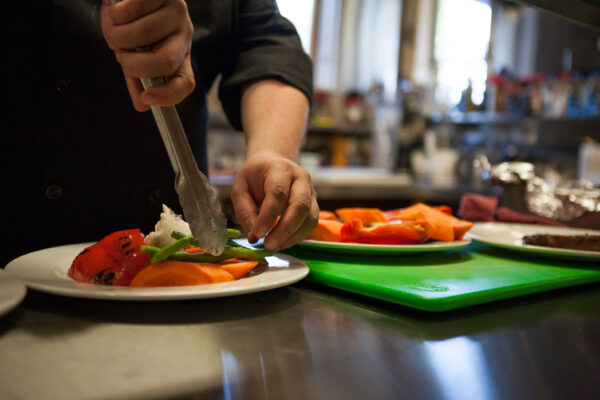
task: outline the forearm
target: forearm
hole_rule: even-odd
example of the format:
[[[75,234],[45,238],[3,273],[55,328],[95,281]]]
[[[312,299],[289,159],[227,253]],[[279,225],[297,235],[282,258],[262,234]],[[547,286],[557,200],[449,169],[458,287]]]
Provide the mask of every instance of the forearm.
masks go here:
[[[306,128],[309,109],[309,102],[305,95],[298,89],[275,80],[264,80],[253,83],[246,88],[242,96],[242,122],[247,141],[246,157],[250,158],[254,154],[265,151],[277,153],[290,160],[295,161],[299,151]]]

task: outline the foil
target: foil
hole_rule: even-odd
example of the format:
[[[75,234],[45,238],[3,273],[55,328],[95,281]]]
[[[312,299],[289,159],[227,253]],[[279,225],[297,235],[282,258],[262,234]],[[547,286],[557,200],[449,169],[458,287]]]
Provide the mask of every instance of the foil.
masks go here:
[[[581,180],[573,181],[545,180],[535,174],[535,164],[523,162],[505,162],[491,167],[491,176],[493,184],[524,186],[524,202],[529,212],[536,215],[567,223],[587,213],[600,212],[600,188],[596,188],[592,182]]]
[[[596,189],[590,181],[574,181],[558,184],[549,183],[540,178],[536,177],[527,183],[525,195],[525,200],[528,208],[532,213],[563,222],[569,222],[589,212],[600,212],[600,189]]]
[[[525,162],[504,162],[492,167],[491,173],[493,181],[499,182],[503,184],[518,184],[525,183],[535,178],[535,167],[533,164]]]

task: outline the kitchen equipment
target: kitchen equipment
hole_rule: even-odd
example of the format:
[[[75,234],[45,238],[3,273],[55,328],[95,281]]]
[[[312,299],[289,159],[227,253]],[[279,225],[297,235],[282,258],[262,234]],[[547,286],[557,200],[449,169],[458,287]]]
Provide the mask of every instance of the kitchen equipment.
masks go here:
[[[600,144],[597,143],[589,137],[584,139],[579,148],[578,161],[578,179],[590,181],[596,186],[600,186]]]
[[[215,189],[210,184],[206,176],[199,171],[175,106],[163,107],[152,105],[151,109],[175,173],[175,189],[178,194],[185,219],[189,223],[192,233],[198,241],[201,248],[205,251],[215,255],[221,254],[228,239],[228,235],[226,227],[226,218],[223,212]],[[144,78],[140,79],[144,89],[165,83],[164,77],[150,79]],[[116,4],[122,0],[111,0],[111,4]],[[149,49],[137,49],[137,51],[146,51]]]
[[[445,311],[535,293],[600,281],[600,268],[594,263],[575,260],[560,260],[514,253],[479,243],[472,243],[468,248],[454,251],[387,257],[344,255],[294,248],[285,252],[303,260],[310,267],[309,281],[413,308],[428,311]]]

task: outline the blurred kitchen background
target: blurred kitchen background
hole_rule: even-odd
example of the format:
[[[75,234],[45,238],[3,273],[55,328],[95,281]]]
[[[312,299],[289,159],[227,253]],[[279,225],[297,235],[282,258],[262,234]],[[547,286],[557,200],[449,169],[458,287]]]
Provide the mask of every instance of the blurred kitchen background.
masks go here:
[[[315,94],[308,131],[298,162],[311,171],[321,207],[329,209],[346,205],[391,208],[418,201],[457,206],[462,195],[467,192],[499,196],[501,204],[518,210],[523,208],[516,181],[493,175],[494,167],[501,165],[535,167],[535,175],[554,185],[582,185],[588,189],[600,185],[600,121],[600,32],[591,25],[600,26],[600,11],[591,0],[514,2],[503,0],[278,0],[280,12],[295,24],[305,49],[314,61]],[[219,188],[223,199],[227,199],[233,176],[244,160],[244,135],[229,128],[214,91],[210,95],[211,129],[209,140],[211,179]],[[540,4],[562,15],[532,7]],[[522,171],[509,169],[518,182]]]

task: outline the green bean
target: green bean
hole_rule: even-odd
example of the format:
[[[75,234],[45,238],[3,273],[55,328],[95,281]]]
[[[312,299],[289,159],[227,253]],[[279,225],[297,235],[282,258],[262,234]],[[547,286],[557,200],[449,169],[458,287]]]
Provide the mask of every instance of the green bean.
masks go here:
[[[238,230],[229,228],[227,229],[228,233],[228,237],[231,239],[233,239],[241,237],[241,232]]]
[[[241,231],[233,229],[228,229],[229,239],[224,250],[223,255],[229,255],[227,258],[238,257],[252,260],[265,261],[265,257],[272,256],[274,252],[262,249],[256,249],[244,247],[231,239],[241,236]],[[190,236],[178,231],[173,231],[171,234],[172,237],[179,240]],[[191,244],[198,246],[198,239],[194,239]]]
[[[241,232],[239,230],[233,229],[227,229],[228,233],[229,240],[226,242],[226,246],[235,247],[244,247],[231,239],[235,238],[239,238],[241,236]],[[180,239],[188,235],[178,231],[173,231],[170,236],[176,239]],[[196,238],[195,240],[190,243],[195,246],[196,246],[200,245],[199,244]]]
[[[228,228],[227,230],[229,239],[233,239],[241,237],[241,233],[239,230]],[[170,236],[176,239],[180,239],[186,236],[189,236],[184,233],[177,231],[173,231]],[[198,241],[194,240],[191,244],[196,245],[198,245]]]
[[[231,239],[230,239],[226,242],[226,246],[237,248],[243,247],[243,246]]]
[[[195,240],[195,238],[191,235],[187,235],[164,247],[154,254],[151,259],[151,263],[157,263],[165,260],[175,253],[183,248]]]
[[[197,262],[217,262],[232,258],[232,256],[223,254],[218,256],[214,256],[209,254],[200,253],[202,254],[196,254],[184,252],[176,252],[167,259],[174,261]],[[152,246],[141,246],[141,251],[147,254],[152,255],[156,253],[162,249]]]
[[[178,231],[174,231],[171,233],[171,237],[178,240],[189,236],[192,236]],[[192,235],[193,239],[190,243],[191,244],[195,246],[198,246],[198,240],[194,237]]]

